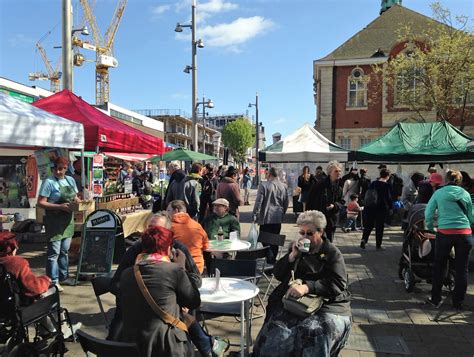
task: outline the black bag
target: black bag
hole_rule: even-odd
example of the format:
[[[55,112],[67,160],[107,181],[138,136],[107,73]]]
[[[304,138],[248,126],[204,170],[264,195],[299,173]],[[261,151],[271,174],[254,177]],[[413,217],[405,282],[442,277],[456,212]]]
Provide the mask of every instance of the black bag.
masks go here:
[[[377,206],[378,198],[378,192],[375,188],[371,188],[369,189],[368,189],[365,195],[364,200],[365,207],[367,207],[372,208]]]

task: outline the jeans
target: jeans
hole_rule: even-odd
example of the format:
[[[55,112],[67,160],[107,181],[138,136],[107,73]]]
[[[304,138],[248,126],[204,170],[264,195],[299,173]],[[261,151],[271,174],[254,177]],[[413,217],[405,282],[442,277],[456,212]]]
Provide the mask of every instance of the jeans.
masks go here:
[[[461,304],[464,300],[467,288],[469,255],[474,243],[472,235],[456,234],[445,234],[438,232],[436,236],[435,253],[433,272],[433,282],[431,294],[433,302],[437,303],[441,301],[441,293],[443,282],[443,272],[445,271],[450,252],[453,246],[455,251],[455,287],[452,298],[453,305]]]
[[[356,218],[347,218],[344,228],[346,229],[351,228],[352,231],[356,230]]]
[[[376,231],[376,246],[381,247],[384,230],[384,225],[386,218],[389,214],[388,210],[379,208],[367,208],[363,211],[364,217],[364,229],[362,239],[366,244],[374,226]]]
[[[188,327],[188,331],[190,339],[194,345],[202,355],[207,356],[212,352],[213,342],[212,337],[206,334],[203,329],[199,324],[199,323],[195,321]]]
[[[66,280],[68,277],[68,270],[69,266],[68,257],[68,252],[71,244],[72,238],[63,238],[65,239],[54,241],[49,241],[47,248],[47,258],[46,275],[51,278],[52,283],[57,283],[60,281]]]

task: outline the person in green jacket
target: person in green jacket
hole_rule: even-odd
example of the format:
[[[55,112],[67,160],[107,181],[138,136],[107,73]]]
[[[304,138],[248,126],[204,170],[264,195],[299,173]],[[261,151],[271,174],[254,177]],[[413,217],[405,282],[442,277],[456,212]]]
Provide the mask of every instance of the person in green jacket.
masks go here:
[[[205,218],[202,224],[204,229],[208,235],[210,240],[215,239],[220,226],[222,227],[224,234],[224,238],[227,239],[229,238],[229,233],[233,231],[237,231],[240,237],[240,224],[236,216],[228,213],[229,209],[229,201],[223,198],[219,198],[213,202],[213,213]]]
[[[472,203],[470,195],[465,189],[461,187],[462,179],[462,174],[458,171],[450,171],[446,176],[447,185],[437,190],[430,199],[425,210],[425,225],[428,230],[433,230],[434,226],[434,216],[436,209],[438,212],[438,226],[435,243],[435,253],[433,269],[433,281],[431,297],[426,302],[438,308],[441,304],[441,296],[443,273],[453,246],[455,250],[455,288],[452,297],[452,303],[454,308],[461,310],[467,288],[469,255],[474,243],[472,235],[471,226],[474,222],[472,210]]]

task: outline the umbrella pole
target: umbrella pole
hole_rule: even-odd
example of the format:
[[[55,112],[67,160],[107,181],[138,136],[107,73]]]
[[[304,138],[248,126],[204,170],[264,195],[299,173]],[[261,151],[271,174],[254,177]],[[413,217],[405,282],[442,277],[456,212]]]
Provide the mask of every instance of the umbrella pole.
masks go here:
[[[82,147],[81,152],[81,184],[84,190],[86,188],[85,183],[86,183],[85,174],[85,169],[84,154],[84,150]]]

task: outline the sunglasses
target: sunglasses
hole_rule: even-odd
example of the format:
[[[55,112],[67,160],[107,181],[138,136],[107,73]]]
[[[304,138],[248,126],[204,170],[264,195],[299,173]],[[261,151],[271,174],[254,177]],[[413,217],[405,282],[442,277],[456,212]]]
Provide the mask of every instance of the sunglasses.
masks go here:
[[[302,236],[310,236],[310,237],[314,236],[315,232],[311,231],[305,231],[301,230],[300,232],[299,230],[299,234]]]

